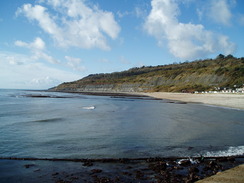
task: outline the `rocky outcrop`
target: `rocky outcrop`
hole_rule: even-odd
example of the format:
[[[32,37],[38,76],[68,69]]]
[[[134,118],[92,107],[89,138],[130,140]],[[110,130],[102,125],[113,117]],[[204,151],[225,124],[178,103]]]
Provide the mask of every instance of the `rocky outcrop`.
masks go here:
[[[71,86],[67,87],[65,86],[67,85],[63,84],[49,90],[54,91],[73,92],[141,92],[151,89],[148,87],[142,85],[144,84],[139,83],[131,84],[127,83],[129,84],[102,84],[98,85],[94,84],[90,84],[78,86]]]

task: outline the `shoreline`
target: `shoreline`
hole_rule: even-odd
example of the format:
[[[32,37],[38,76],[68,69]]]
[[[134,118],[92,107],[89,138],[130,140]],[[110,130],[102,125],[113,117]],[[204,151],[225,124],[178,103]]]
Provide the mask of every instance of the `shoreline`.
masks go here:
[[[73,93],[85,95],[105,96],[116,97],[131,97],[144,99],[161,100],[165,99],[169,100],[178,101],[189,103],[198,103],[202,104],[215,106],[224,107],[235,109],[244,110],[244,94],[234,93],[236,94],[228,93],[214,93],[200,94],[184,93],[162,92],[109,92],[92,91],[86,92],[74,92],[62,91],[58,91],[56,92],[69,93]],[[46,91],[49,92],[51,91]]]
[[[175,156],[169,157],[147,157],[127,158],[36,158],[32,157],[28,158],[29,157],[0,157],[0,160],[12,160],[31,161],[61,161],[80,162],[88,162],[86,161],[93,162],[99,162],[106,163],[110,162],[115,163],[133,161],[146,161],[150,162],[157,161],[175,161],[181,159],[193,159],[199,161],[202,159],[207,160],[213,160],[227,161],[235,159],[243,159],[244,161],[244,154],[242,155],[220,156],[203,156],[183,157],[178,156],[180,157]]]
[[[130,159],[126,158],[114,159],[72,159],[74,160],[58,159],[6,158],[0,158],[0,166],[5,162],[13,162],[13,164],[23,164],[13,171],[20,171],[27,172],[26,176],[30,170],[32,175],[41,177],[45,173],[46,177],[42,177],[42,182],[123,182],[176,182],[195,182],[199,180],[204,180],[209,177],[218,174],[223,171],[229,170],[242,164],[244,164],[244,156],[241,157],[233,157],[229,159],[226,157],[206,157],[204,161],[196,164],[193,164],[188,161],[185,165],[180,165],[175,162],[181,159],[188,159],[183,157],[174,157],[173,159],[161,158],[140,158]],[[155,92],[148,93],[142,92],[63,92],[66,93],[74,93],[88,95],[106,96],[124,98],[124,97],[151,100],[169,100],[169,103],[180,101],[186,103],[196,103],[234,109],[244,110],[244,94],[223,94],[219,93],[215,94],[201,94],[179,93]],[[6,171],[1,174],[5,177],[6,180],[7,167]],[[233,171],[232,175],[235,175],[235,171]],[[198,156],[197,161],[201,160]],[[0,181],[2,177],[0,172]],[[43,169],[51,169],[45,171]],[[37,96],[29,96],[32,97],[39,97]],[[27,175],[25,180],[28,180]],[[242,178],[239,176],[235,176],[239,178]]]
[[[220,172],[234,168],[244,163],[244,156],[233,156],[231,157],[209,157],[187,158],[183,159],[179,158],[162,158],[158,157],[152,158],[141,158],[129,159],[125,158],[115,159],[57,159],[19,158],[0,158],[0,177],[1,183],[16,182],[26,182],[24,183],[33,182],[70,182],[74,183],[79,182],[96,182],[103,183],[107,182],[111,183],[128,182],[141,182],[145,183],[158,182],[195,182],[199,180],[203,180],[207,177],[217,174]]]
[[[244,110],[244,94],[224,94],[220,93],[214,94],[198,94],[184,93],[180,93],[160,92],[147,92],[149,93],[143,92],[145,93],[139,93],[147,96],[152,97],[160,99],[166,99],[179,101],[193,103],[199,103],[207,105],[211,105],[215,106],[224,107],[235,109],[237,109]],[[134,94],[140,94],[138,93],[134,92],[136,93]]]

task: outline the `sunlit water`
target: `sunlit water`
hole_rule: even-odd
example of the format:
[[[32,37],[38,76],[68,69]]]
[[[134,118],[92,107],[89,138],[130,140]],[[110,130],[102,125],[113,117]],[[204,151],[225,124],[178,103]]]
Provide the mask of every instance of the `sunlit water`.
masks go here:
[[[24,157],[47,158],[119,158],[126,157],[130,158],[141,157],[152,157],[159,156],[163,157],[176,156],[196,156],[203,155],[208,156],[243,155],[244,151],[244,110],[238,110],[207,106],[199,104],[186,104],[168,103],[163,100],[148,100],[125,98],[113,98],[106,96],[91,96],[75,94],[39,92],[15,90],[0,90],[0,157]],[[30,95],[40,95],[50,96],[49,98],[39,97],[27,97]]]

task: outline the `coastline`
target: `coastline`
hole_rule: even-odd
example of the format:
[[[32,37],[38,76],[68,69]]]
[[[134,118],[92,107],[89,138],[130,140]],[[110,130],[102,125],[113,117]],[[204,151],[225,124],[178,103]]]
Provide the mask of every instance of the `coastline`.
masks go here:
[[[62,159],[28,158],[17,158],[19,157],[0,158],[0,182],[74,182],[164,182],[193,182],[197,181],[226,170],[230,169],[244,163],[244,156],[220,157],[183,157],[165,158],[161,157],[143,158],[138,157],[133,159],[124,158],[118,159],[108,159],[104,158],[98,159]],[[244,110],[242,107],[244,96],[243,94],[198,94],[176,93],[165,93],[159,92],[155,93],[117,92],[108,93],[98,92],[88,92],[84,93],[78,92],[73,92],[79,94],[109,96],[112,98],[127,98],[147,100],[165,100],[158,102],[169,103],[200,103],[208,105],[213,105]],[[43,98],[68,98],[64,95],[54,94],[43,94],[36,93],[24,97]],[[183,164],[179,164],[183,158],[184,159]]]
[[[1,183],[16,182],[48,182],[68,182],[72,183],[81,182],[105,182],[113,183],[126,182],[141,182],[145,183],[158,182],[178,182],[183,183],[187,182],[189,183],[198,181],[219,173],[220,172],[236,167],[244,163],[243,157],[241,156],[237,157],[234,156],[230,157],[212,157],[206,158],[202,157],[194,158],[161,158],[157,157],[153,158],[143,158],[129,159],[125,158],[117,159],[49,159],[27,158],[0,158],[0,179]]]
[[[184,102],[197,103],[202,103],[202,104],[218,106],[244,110],[244,94],[231,94],[227,93],[207,94],[200,94],[182,93],[178,93],[160,92],[156,92],[140,93],[136,93],[136,92],[133,94],[142,94],[146,96],[152,97],[160,99],[164,99],[175,100]]]
[[[108,92],[93,91],[85,92],[70,92],[64,91],[64,93],[75,93],[85,95],[109,96],[112,97],[130,97],[139,98],[148,97],[148,99],[152,99],[159,100],[165,99],[169,100],[178,101],[189,103],[199,103],[203,104],[208,105],[223,107],[235,109],[244,110],[244,94],[240,93],[208,93],[200,94],[184,93],[162,92],[116,92],[112,91]],[[63,91],[59,91],[57,92],[61,92]]]

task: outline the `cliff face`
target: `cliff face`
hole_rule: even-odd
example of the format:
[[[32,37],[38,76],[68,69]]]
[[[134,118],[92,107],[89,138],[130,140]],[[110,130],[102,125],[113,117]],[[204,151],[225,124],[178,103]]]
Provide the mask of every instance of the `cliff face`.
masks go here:
[[[146,91],[150,88],[143,87],[141,83],[136,83],[118,84],[96,84],[78,85],[69,85],[68,87],[66,83],[65,83],[51,89],[53,91],[73,92],[141,92]]]
[[[49,90],[53,91],[78,92],[125,92],[160,91],[193,91],[213,90],[217,87],[225,87],[242,86],[244,83],[244,58],[235,58],[232,56],[218,58],[200,61],[196,61],[188,63],[174,64],[161,66],[134,68],[126,71],[107,74],[100,74],[90,75],[80,80],[72,82],[64,83]]]

